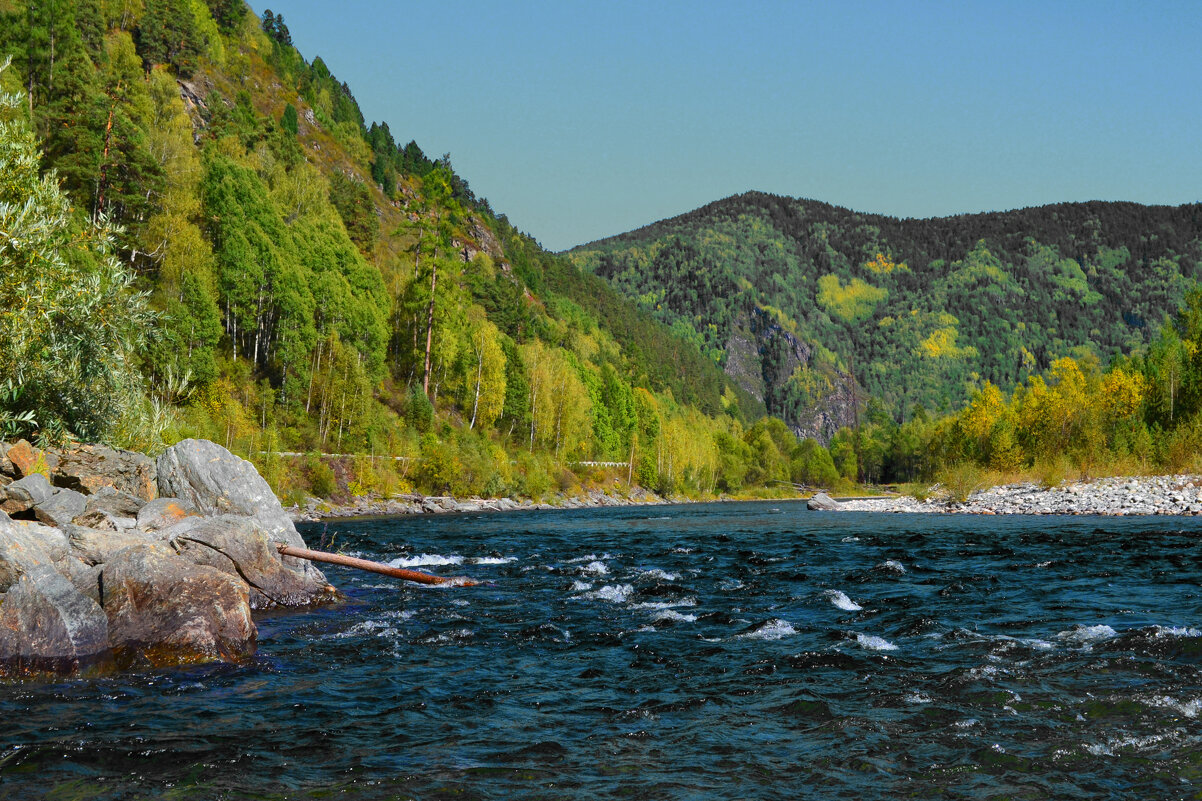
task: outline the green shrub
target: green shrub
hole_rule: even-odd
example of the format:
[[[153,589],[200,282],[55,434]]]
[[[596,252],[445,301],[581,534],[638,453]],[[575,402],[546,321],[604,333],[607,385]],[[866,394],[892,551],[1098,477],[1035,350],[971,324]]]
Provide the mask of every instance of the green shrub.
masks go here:
[[[329,499],[337,490],[337,482],[333,470],[316,452],[307,455],[307,470],[309,478],[310,491],[318,497]]]

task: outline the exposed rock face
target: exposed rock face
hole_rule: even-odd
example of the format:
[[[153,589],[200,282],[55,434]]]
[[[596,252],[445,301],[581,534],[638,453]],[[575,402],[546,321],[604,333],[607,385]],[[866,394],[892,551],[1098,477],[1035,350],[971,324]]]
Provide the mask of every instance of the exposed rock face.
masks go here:
[[[293,524],[253,466],[212,443],[192,440],[170,449],[162,460],[165,498],[141,485],[150,461],[136,455],[88,445],[56,455],[56,479],[81,488],[52,487],[43,474],[34,472],[0,489],[2,507],[25,519],[14,520],[0,510],[0,676],[40,672],[70,673],[90,665],[161,666],[217,659],[238,660],[253,652],[257,635],[251,609],[334,601],[339,595],[309,562],[279,556],[277,541],[305,547]],[[91,475],[88,465],[105,472]]]
[[[854,425],[859,389],[855,379],[847,372],[829,367],[817,368],[817,379],[811,388],[812,402],[807,408],[795,408],[785,402],[783,390],[798,368],[814,368],[814,346],[787,330],[769,313],[756,308],[741,317],[733,327],[726,345],[725,372],[741,387],[758,400],[765,402],[769,412],[784,419],[794,433],[801,438],[813,438],[826,446],[839,428]]]
[[[37,462],[40,451],[34,448],[26,440],[21,440],[8,448],[6,456],[12,468],[14,477],[19,478],[25,477],[31,474]]]
[[[237,660],[253,654],[257,633],[251,614],[248,588],[234,577],[217,569],[187,562],[161,546],[142,544],[121,550],[105,563],[101,576],[103,584],[103,607],[108,620],[108,639],[118,663],[123,666],[137,663],[164,666],[216,659]]]
[[[168,528],[191,516],[197,516],[191,505],[176,498],[161,497],[144,505],[137,513],[137,526],[144,531],[148,532]]]
[[[131,494],[113,489],[105,486],[87,498],[86,512],[99,511],[106,512],[114,517],[136,518],[139,512],[146,502]]]
[[[54,491],[43,474],[35,473],[10,484],[5,487],[6,500],[3,506],[4,511],[10,514],[17,514],[27,511],[35,506],[48,500],[53,496]]]
[[[169,448],[159,457],[157,465],[160,493],[188,502],[203,515],[231,515],[255,517],[267,531],[270,539],[298,547],[304,547],[303,540],[297,532],[293,522],[267,484],[251,463],[236,456],[220,446],[206,440],[187,439]],[[287,557],[285,564],[304,573],[313,584],[325,585],[324,576],[309,562]]]
[[[34,509],[36,518],[47,525],[60,526],[70,523],[73,519],[82,514],[86,508],[86,497],[80,493],[66,489],[60,489],[49,498],[35,505]]]
[[[181,499],[203,515],[233,515],[258,517],[278,539],[301,548],[302,541],[279,501],[251,463],[236,456],[220,446],[206,440],[187,439],[169,448],[159,458],[157,464],[160,490],[163,495]]]
[[[148,456],[131,451],[114,449],[99,445],[83,445],[76,448],[57,451],[58,463],[52,474],[53,483],[57,486],[75,490],[90,496],[105,487],[127,493],[144,501],[154,500],[158,493],[155,464]]]
[[[284,565],[273,543],[271,535],[258,518],[228,515],[207,519],[172,539],[171,543],[181,556],[198,564],[211,566],[241,578],[250,589],[250,602],[254,609],[303,605],[329,599],[329,590],[322,576],[319,580],[316,571],[304,572],[291,569]]]
[[[70,672],[104,657],[108,648],[108,619],[97,602],[81,593],[72,582],[49,565],[43,564],[31,567],[5,594],[0,609],[0,654],[4,655],[10,671],[19,674],[41,671]]]

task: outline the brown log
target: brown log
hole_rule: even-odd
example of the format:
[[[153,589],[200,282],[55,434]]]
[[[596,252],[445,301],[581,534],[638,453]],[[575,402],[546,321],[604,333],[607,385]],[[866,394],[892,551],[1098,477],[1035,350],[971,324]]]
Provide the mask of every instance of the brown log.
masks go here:
[[[284,543],[277,543],[277,549],[281,554],[314,561],[340,565],[377,573],[418,583],[435,585],[448,584],[456,586],[475,586],[479,583],[464,577],[443,577],[421,572],[392,567],[383,563],[332,553],[291,546]]]

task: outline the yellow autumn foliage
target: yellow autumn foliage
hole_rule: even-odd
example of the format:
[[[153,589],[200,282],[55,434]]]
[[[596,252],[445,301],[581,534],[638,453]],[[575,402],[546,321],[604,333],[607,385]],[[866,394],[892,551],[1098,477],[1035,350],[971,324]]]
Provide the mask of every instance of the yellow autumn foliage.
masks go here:
[[[910,272],[906,263],[896,263],[891,256],[878,252],[873,259],[865,262],[863,266],[865,269],[877,274],[889,274],[895,271],[901,271]]]
[[[818,279],[817,301],[827,312],[836,316],[847,322],[859,322],[871,315],[875,308],[888,297],[888,289],[873,286],[858,278],[854,278],[845,286],[837,275],[827,274]]]

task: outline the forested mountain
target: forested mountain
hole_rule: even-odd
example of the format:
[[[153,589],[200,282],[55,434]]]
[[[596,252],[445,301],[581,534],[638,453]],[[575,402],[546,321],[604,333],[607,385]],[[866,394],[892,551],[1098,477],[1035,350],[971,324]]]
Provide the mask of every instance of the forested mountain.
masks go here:
[[[383,123],[367,123],[351,91],[318,56],[308,61],[293,47],[284,18],[267,10],[260,20],[239,0],[0,0],[0,55],[12,58],[0,77],[0,225],[7,234],[0,257],[0,434],[53,440],[74,436],[152,447],[185,436],[207,436],[259,461],[279,488],[330,492],[330,469],[315,458],[299,473],[262,455],[279,450],[408,456],[396,476],[360,465],[350,484],[472,493],[538,493],[573,480],[563,467],[582,459],[632,460],[637,480],[660,489],[709,491],[741,484],[752,451],[719,447],[726,440],[744,441],[764,406],[737,388],[707,356],[594,276],[547,252],[477,197],[445,156],[434,159]]]
[[[1008,392],[1065,355],[1108,362],[1112,356],[1147,344],[1202,271],[1202,206],[1152,207],[1129,203],[1089,202],[933,219],[903,219],[860,213],[810,200],[749,193],[716,202],[687,214],[577,248],[568,254],[576,264],[607,279],[613,286],[692,341],[798,431],[829,438],[839,425],[851,423],[859,402],[874,398],[899,422],[917,407],[936,412],[959,409],[986,380]]]

